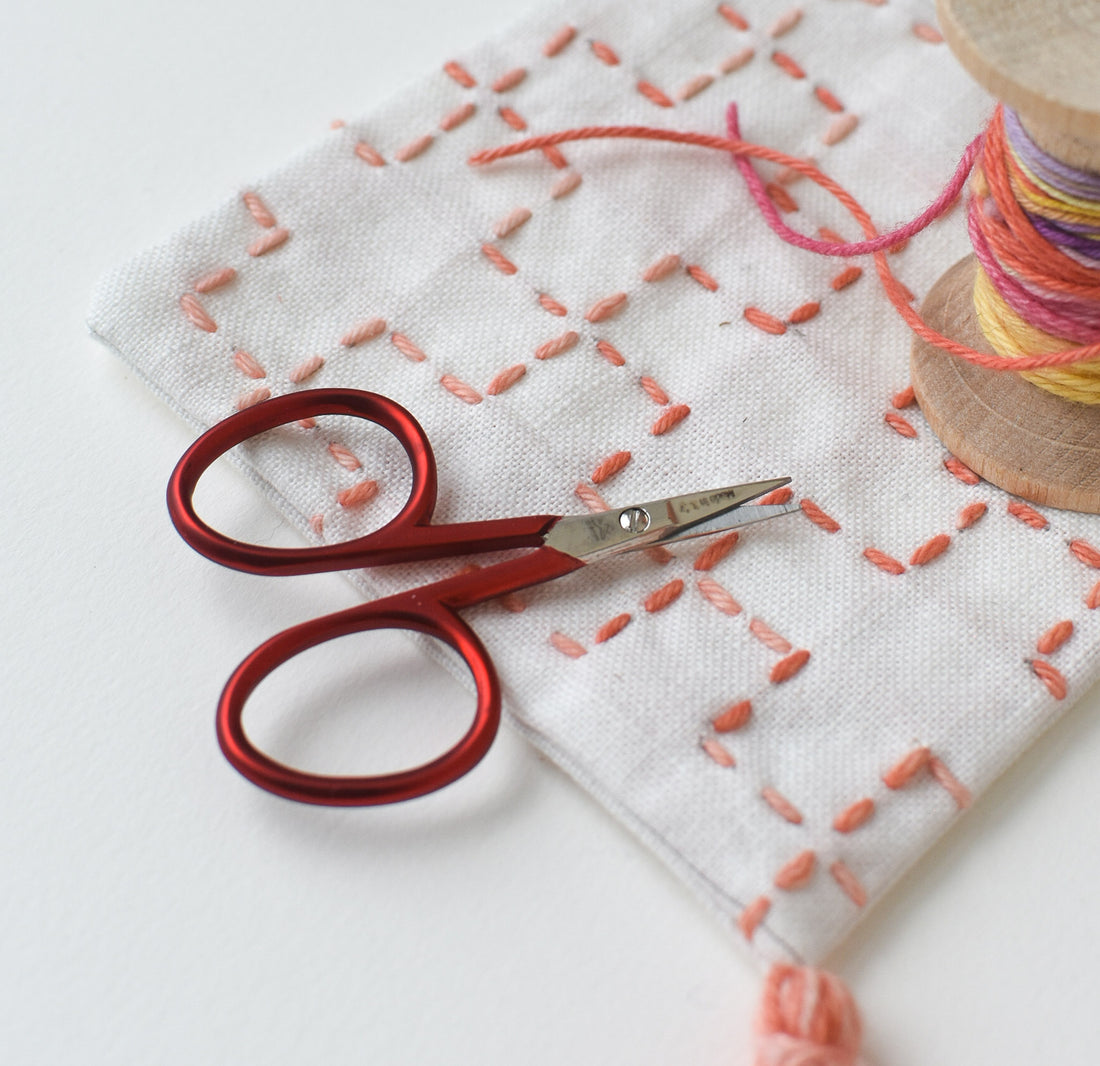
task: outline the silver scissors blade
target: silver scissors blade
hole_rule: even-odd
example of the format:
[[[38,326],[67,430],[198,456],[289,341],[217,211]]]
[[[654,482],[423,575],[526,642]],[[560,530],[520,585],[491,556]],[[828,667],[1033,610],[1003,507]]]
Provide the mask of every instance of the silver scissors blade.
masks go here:
[[[609,554],[642,549],[661,544],[732,530],[797,510],[798,504],[762,505],[743,508],[745,504],[789,483],[791,478],[777,478],[672,497],[584,516],[569,516],[561,519],[546,535],[545,544],[588,562]]]

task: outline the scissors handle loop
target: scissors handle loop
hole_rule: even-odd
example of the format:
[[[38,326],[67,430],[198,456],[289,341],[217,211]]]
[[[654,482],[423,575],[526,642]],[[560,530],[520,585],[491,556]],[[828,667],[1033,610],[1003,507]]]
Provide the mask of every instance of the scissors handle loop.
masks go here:
[[[578,560],[547,547],[525,556],[313,620],[284,631],[262,644],[239,665],[224,688],[217,713],[217,732],[221,748],[230,763],[249,780],[272,793],[301,802],[332,806],[364,806],[398,802],[438,790],[471,770],[489,750],[498,729],[501,713],[501,692],[498,677],[487,650],[471,628],[457,615],[456,610],[513,590],[561,576],[583,565]],[[339,776],[308,773],[280,763],[258,749],[248,737],[241,722],[246,701],[259,683],[282,663],[320,643],[353,633],[380,629],[402,629],[420,632],[440,640],[456,650],[469,667],[478,694],[474,718],[466,733],[452,748],[430,762],[400,772],[367,776]]]
[[[317,389],[276,397],[236,413],[205,431],[183,455],[168,482],[167,503],[171,519],[185,541],[203,555],[230,568],[257,574],[306,574],[420,560],[457,554],[540,546],[544,533],[556,522],[556,516],[544,515],[433,526],[431,520],[438,492],[435,459],[424,429],[406,409],[382,395],[351,389]],[[238,541],[213,529],[197,513],[192,498],[201,476],[218,458],[250,438],[290,422],[323,415],[348,415],[363,418],[389,431],[401,443],[412,465],[412,490],[402,510],[382,528],[352,540],[310,548],[275,548]]]

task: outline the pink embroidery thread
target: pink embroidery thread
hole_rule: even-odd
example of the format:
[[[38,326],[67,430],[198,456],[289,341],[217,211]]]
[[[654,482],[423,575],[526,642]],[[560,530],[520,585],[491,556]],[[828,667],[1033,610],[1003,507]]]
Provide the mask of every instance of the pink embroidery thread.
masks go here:
[[[344,347],[355,347],[379,336],[386,331],[387,324],[384,319],[376,317],[360,323],[355,326],[340,338],[339,344]]]
[[[774,877],[774,883],[776,887],[786,891],[791,891],[804,887],[812,878],[816,865],[816,853],[811,850],[804,850],[781,867]]]
[[[771,682],[778,684],[793,678],[804,667],[811,657],[811,653],[805,649],[800,649],[788,655],[773,666],[769,675]]]
[[[628,297],[624,291],[603,298],[591,306],[585,316],[586,320],[592,323],[599,323],[619,313],[627,305]]]
[[[761,798],[782,817],[791,824],[802,824],[803,820],[802,814],[790,801],[774,788],[766,787],[761,790]]]
[[[770,900],[765,896],[760,896],[743,909],[737,920],[738,927],[746,940],[752,940],[756,930],[766,917],[771,905]]]
[[[736,731],[746,726],[752,715],[752,706],[750,700],[740,700],[712,719],[711,723],[716,732],[724,733]]]
[[[630,451],[619,451],[606,458],[596,467],[591,476],[591,480],[596,484],[602,484],[621,471],[630,461],[632,456]]]
[[[852,832],[866,823],[872,816],[875,810],[875,803],[869,798],[862,798],[853,803],[834,818],[833,826],[836,831],[846,834]]]

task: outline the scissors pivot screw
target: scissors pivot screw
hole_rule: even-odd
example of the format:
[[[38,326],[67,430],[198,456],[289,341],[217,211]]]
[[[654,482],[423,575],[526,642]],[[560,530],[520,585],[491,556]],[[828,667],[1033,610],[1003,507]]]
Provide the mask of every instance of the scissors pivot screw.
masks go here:
[[[644,508],[638,507],[633,507],[624,510],[619,517],[619,523],[622,529],[631,533],[641,533],[648,529],[650,522],[650,516]]]

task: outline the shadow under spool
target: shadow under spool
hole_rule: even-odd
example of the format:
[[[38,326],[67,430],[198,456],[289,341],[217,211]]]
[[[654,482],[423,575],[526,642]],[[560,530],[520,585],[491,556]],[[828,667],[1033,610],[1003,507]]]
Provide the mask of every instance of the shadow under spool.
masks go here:
[[[1065,400],[1033,385],[1014,372],[986,370],[915,338],[911,355],[912,384],[924,416],[945,447],[983,478],[1012,493],[1041,505],[1100,514],[1100,404],[1088,405]],[[1100,0],[936,0],[943,34],[959,61],[982,86],[1017,112],[1030,137],[1047,153],[1076,168],[1100,171]],[[976,262],[972,255],[951,267],[932,288],[920,312],[931,328],[977,350],[994,354],[978,323],[972,296]]]

